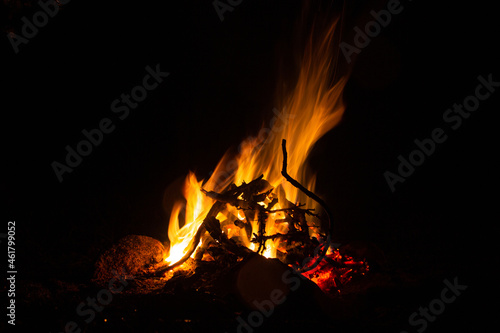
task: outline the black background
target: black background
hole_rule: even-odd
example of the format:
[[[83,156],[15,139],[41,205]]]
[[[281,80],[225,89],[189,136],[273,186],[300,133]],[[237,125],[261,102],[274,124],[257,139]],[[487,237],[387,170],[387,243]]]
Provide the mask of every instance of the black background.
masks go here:
[[[159,3],[94,3],[70,2],[15,55],[7,38],[3,38],[3,151],[5,225],[8,220],[16,220],[19,279],[43,280],[53,278],[86,282],[91,276],[93,262],[100,252],[127,234],[144,234],[166,241],[168,217],[162,209],[163,192],[170,184],[181,181],[190,169],[205,179],[228,148],[233,147],[249,135],[256,135],[263,121],[269,121],[280,76],[295,74],[293,51],[297,41],[294,28],[301,9],[301,1],[244,1],[220,21],[210,1]],[[327,200],[335,214],[334,240],[342,243],[354,240],[372,241],[383,250],[393,264],[420,277],[431,276],[429,292],[411,296],[409,308],[417,309],[438,295],[444,278],[458,278],[470,287],[440,323],[439,329],[477,327],[488,317],[487,303],[495,286],[489,283],[498,263],[495,244],[498,237],[495,176],[497,123],[493,119],[500,93],[494,93],[455,131],[442,120],[444,111],[473,93],[480,75],[500,80],[497,65],[498,21],[494,9],[471,2],[404,1],[404,9],[358,56],[344,94],[347,108],[342,122],[318,142],[310,161],[318,176],[317,193]],[[66,144],[74,147],[83,137],[81,130],[96,128],[103,117],[112,119],[117,128],[59,184],[50,163],[64,161]],[[386,171],[397,172],[398,155],[408,156],[415,147],[413,140],[428,138],[435,127],[442,127],[449,138],[403,183],[399,183],[392,194],[382,174]],[[146,66],[156,67],[171,74],[122,122],[109,109],[112,101],[142,82]],[[385,1],[353,1],[347,5],[343,38],[350,43],[354,26],[364,27],[370,11],[385,8]],[[18,13],[4,25],[4,32],[21,30],[20,16],[32,17],[29,9]]]

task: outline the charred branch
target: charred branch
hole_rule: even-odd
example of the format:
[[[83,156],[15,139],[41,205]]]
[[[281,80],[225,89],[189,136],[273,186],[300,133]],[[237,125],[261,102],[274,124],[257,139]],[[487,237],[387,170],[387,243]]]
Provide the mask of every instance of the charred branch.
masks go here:
[[[306,268],[301,268],[300,270],[305,272],[314,269],[321,261],[325,256],[328,249],[330,245],[331,240],[331,236],[333,225],[331,218],[333,216],[327,204],[320,198],[315,194],[306,188],[296,180],[291,177],[287,172],[287,159],[286,140],[282,139],[282,146],[283,158],[282,173],[283,177],[294,186],[300,190],[309,197],[315,201],[323,207],[327,216],[328,225],[327,226],[327,242],[326,246],[322,250],[320,255],[318,259],[311,265]]]

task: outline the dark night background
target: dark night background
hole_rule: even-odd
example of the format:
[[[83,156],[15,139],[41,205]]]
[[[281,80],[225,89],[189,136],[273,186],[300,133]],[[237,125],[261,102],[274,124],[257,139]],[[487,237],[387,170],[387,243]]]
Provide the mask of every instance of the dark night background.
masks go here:
[[[143,2],[99,3],[70,2],[15,55],[7,38],[3,37],[2,88],[4,203],[4,228],[8,220],[16,220],[16,243],[19,289],[23,282],[36,282],[51,288],[56,280],[86,285],[92,274],[92,265],[99,253],[127,234],[142,234],[166,241],[168,220],[162,208],[163,191],[193,169],[201,179],[208,176],[226,150],[251,134],[256,135],[263,121],[269,121],[281,73],[293,77],[295,44],[294,25],[301,9],[301,1],[244,1],[220,21],[210,1]],[[344,94],[347,107],[342,122],[318,142],[310,161],[318,176],[317,192],[330,204],[335,216],[335,242],[371,241],[384,251],[391,266],[416,278],[415,289],[374,294],[370,304],[379,302],[399,309],[400,316],[386,321],[385,332],[411,331],[407,319],[411,313],[440,295],[443,280],[456,278],[469,287],[426,331],[479,331],[497,309],[490,302],[495,302],[498,230],[497,222],[496,145],[497,124],[492,120],[498,104],[500,91],[495,92],[454,132],[442,120],[444,111],[474,92],[479,74],[500,81],[498,66],[498,19],[494,9],[472,2],[403,1],[404,10],[358,56]],[[415,147],[413,140],[427,138],[436,126],[445,129],[448,139],[403,183],[398,184],[392,194],[382,174],[387,170],[396,172],[399,154],[406,157]],[[66,145],[74,146],[84,138],[80,131],[94,129],[105,116],[112,119],[116,127],[88,157],[59,183],[50,165],[54,160],[64,162]],[[171,74],[122,122],[109,108],[112,101],[142,82],[146,66],[156,67]],[[60,323],[75,319],[76,302],[67,302],[68,313],[42,304],[43,315],[18,309],[17,320],[46,330],[61,331]],[[385,8],[385,1],[349,1],[346,12],[344,39],[351,43],[353,26],[364,27],[370,11]],[[23,14],[31,19],[32,9],[24,8],[9,19],[4,11],[3,34],[12,29],[19,33]],[[362,326],[367,332],[379,331],[368,324]]]

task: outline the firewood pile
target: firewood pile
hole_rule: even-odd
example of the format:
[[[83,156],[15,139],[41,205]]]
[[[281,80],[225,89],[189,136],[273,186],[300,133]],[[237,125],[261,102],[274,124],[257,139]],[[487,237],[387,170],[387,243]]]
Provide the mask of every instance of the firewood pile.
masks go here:
[[[282,146],[284,156],[282,174],[289,182],[315,201],[324,209],[325,217],[322,217],[312,209],[307,208],[302,204],[294,204],[282,196],[278,196],[277,192],[262,175],[248,183],[231,184],[220,192],[200,190],[207,196],[215,201],[198,229],[183,258],[174,263],[166,263],[161,260],[167,252],[161,243],[145,236],[128,236],[102,255],[97,264],[94,281],[101,284],[111,277],[110,270],[118,270],[118,266],[125,267],[130,275],[134,275],[134,285],[143,292],[175,292],[175,286],[181,285],[185,288],[206,289],[219,285],[218,281],[238,270],[241,265],[257,255],[263,255],[270,243],[277,245],[276,257],[284,267],[293,269],[317,284],[326,294],[335,295],[354,275],[361,275],[369,270],[365,258],[354,258],[333,248],[330,239],[331,227],[330,212],[326,203],[287,174],[287,160],[286,143],[284,139]],[[286,232],[266,233],[266,224],[270,215],[280,212],[284,218],[275,219],[275,223],[287,223]],[[322,222],[325,232],[317,237],[311,237],[309,230],[312,224],[309,220],[314,217]],[[253,251],[242,243],[240,235],[245,235],[250,242],[254,244]],[[227,227],[239,230],[228,238]],[[216,218],[222,211],[225,219],[221,221]],[[258,227],[255,233],[251,223],[256,221]],[[228,207],[232,207],[232,213],[228,213]]]

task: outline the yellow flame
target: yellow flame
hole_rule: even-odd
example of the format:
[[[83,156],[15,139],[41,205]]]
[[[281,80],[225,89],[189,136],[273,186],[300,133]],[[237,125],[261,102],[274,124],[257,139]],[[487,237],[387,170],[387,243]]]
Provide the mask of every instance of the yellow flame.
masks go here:
[[[316,37],[311,33],[310,42],[306,47],[296,85],[285,99],[278,101],[282,111],[275,111],[269,127],[264,127],[260,132],[266,135],[264,140],[248,139],[241,144],[239,154],[233,159],[228,153],[222,158],[211,177],[204,186],[208,190],[219,191],[231,182],[239,185],[243,182],[249,182],[262,174],[279,195],[294,203],[305,203],[308,208],[315,208],[315,203],[282,178],[281,171],[283,158],[281,150],[281,140],[286,138],[288,153],[288,173],[309,189],[314,190],[316,177],[307,172],[306,163],[307,157],[317,140],[337,124],[340,120],[344,111],[344,105],[342,101],[342,93],[347,80],[347,75],[333,81],[332,74],[337,51],[333,48],[333,36],[337,24],[334,22],[319,42],[314,42]],[[166,262],[175,263],[185,255],[190,243],[214,201],[207,197],[200,191],[201,183],[192,172],[185,179],[184,194],[187,203],[176,203],[171,214],[168,233],[170,244],[170,252]],[[286,232],[287,223],[276,223],[276,219],[284,218],[282,213],[270,214],[266,226],[266,234],[273,234],[277,232]],[[216,216],[223,221],[230,213],[241,220],[245,217],[234,208],[228,205],[227,211]],[[263,254],[267,257],[276,257],[277,244],[269,240]],[[253,250],[257,250],[256,245],[248,239],[251,235],[241,238],[243,244]],[[257,221],[251,221],[253,232],[257,232]],[[185,204],[185,218],[180,220],[180,216]],[[283,208],[277,205],[273,208]]]
[[[169,256],[164,260],[170,264],[178,261],[186,254],[190,243],[196,233],[204,218],[210,209],[212,200],[204,195],[200,190],[202,182],[197,180],[193,172],[189,172],[184,185],[183,193],[187,203],[181,202],[176,202],[172,210],[169,224],[168,235],[170,242]],[[184,219],[180,220],[180,214],[182,210],[186,211]],[[181,227],[184,221],[186,223]]]

